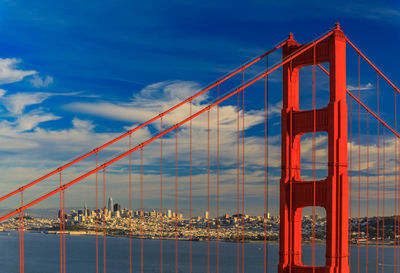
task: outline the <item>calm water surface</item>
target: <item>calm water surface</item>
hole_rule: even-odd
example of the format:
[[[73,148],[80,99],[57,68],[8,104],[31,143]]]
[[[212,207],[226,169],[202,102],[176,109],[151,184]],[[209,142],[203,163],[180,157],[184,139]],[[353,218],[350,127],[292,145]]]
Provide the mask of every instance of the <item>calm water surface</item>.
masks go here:
[[[59,235],[50,235],[38,233],[25,233],[25,273],[52,273],[59,272]],[[95,272],[95,236],[66,236],[66,247],[67,251],[66,258],[66,271],[72,273],[80,273]],[[107,237],[106,242],[106,255],[107,273],[129,272],[129,239],[125,238]],[[19,273],[18,233],[12,233],[0,232],[0,273]],[[160,272],[160,240],[143,240],[143,272]],[[263,272],[264,266],[263,258],[264,252],[264,243],[245,243],[245,272]],[[220,242],[220,272],[236,272],[237,263],[236,252],[236,243]],[[207,242],[193,242],[193,273],[207,272],[207,252],[208,246]],[[163,247],[164,259],[162,272],[169,273],[175,272],[175,240],[163,240]],[[178,241],[178,272],[189,272],[189,241]],[[382,266],[382,253],[379,251],[379,272],[393,272],[394,247],[385,247],[384,254],[384,261]],[[357,258],[358,251],[357,247],[352,247],[351,253],[352,267],[352,272],[366,272],[366,247],[360,247],[360,266],[358,271]],[[276,272],[278,260],[278,245],[268,245],[268,266],[269,272]],[[140,272],[141,259],[140,254],[140,240],[132,239],[133,251],[133,272]],[[376,247],[369,247],[368,272],[376,272]],[[210,242],[210,272],[216,272],[216,242]],[[324,264],[325,246],[316,246],[316,265]],[[311,246],[305,245],[303,249],[303,262],[311,265]],[[100,266],[102,270],[103,264],[102,238],[100,236],[99,241],[100,247],[99,252]],[[240,269],[242,266],[240,258]]]

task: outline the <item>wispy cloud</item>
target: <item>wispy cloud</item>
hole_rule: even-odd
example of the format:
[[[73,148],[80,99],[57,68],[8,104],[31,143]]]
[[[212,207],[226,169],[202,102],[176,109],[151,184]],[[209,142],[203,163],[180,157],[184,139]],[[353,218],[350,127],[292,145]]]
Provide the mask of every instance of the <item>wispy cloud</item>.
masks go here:
[[[51,96],[53,94],[41,92],[36,92],[38,93],[17,93],[2,97],[1,100],[3,104],[9,112],[13,115],[17,115],[22,114],[25,108],[30,105],[40,104],[41,103]]]
[[[52,84],[54,81],[53,77],[47,75],[42,77],[36,74],[30,79],[30,83],[36,88],[39,88],[46,87]]]
[[[21,81],[24,77],[38,73],[34,70],[22,70],[17,68],[17,66],[21,61],[21,60],[14,58],[0,58],[0,84],[6,84]]]
[[[359,86],[351,85],[347,85],[347,89],[350,91],[361,90],[370,90],[374,88],[374,85],[372,83],[368,83],[366,84],[361,84],[359,88]]]
[[[50,113],[44,113],[41,111],[35,110],[37,111],[32,111],[26,114],[24,114],[19,117],[18,118],[16,122],[17,126],[16,125],[16,130],[24,131],[28,131],[34,128],[39,124],[48,121],[56,120],[62,118]]]

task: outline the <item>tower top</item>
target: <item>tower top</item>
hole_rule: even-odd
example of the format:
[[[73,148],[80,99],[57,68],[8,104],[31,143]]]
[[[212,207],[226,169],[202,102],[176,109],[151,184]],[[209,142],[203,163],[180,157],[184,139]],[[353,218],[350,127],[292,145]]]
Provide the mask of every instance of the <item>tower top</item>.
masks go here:
[[[341,23],[337,22],[335,24],[335,29],[340,30],[340,24]]]

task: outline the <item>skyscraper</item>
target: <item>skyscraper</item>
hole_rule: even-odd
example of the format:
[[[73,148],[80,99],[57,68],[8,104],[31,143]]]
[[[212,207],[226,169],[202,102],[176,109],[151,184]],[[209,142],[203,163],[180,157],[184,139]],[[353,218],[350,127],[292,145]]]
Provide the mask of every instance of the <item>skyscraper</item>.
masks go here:
[[[86,218],[88,215],[88,213],[87,204],[85,200],[84,205],[84,209],[83,214]]]
[[[114,208],[113,200],[111,196],[110,195],[108,202],[108,211],[111,211],[112,212]]]
[[[119,211],[121,210],[120,205],[121,204],[118,203],[114,204],[113,210],[114,212]]]

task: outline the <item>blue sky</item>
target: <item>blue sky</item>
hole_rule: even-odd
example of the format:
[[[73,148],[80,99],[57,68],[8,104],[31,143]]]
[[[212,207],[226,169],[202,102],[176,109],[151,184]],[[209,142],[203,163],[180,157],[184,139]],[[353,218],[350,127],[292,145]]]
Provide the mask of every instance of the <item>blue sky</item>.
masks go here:
[[[262,1],[85,1],[71,1],[62,4],[52,1],[29,2],[25,1],[1,1],[0,6],[0,90],[0,139],[1,171],[4,182],[0,186],[1,192],[7,192],[116,136],[127,129],[148,119],[245,62],[271,48],[291,31],[300,43],[309,41],[333,27],[338,20],[344,33],[371,58],[394,82],[398,84],[400,56],[397,52],[400,35],[400,5],[398,1],[326,1],[277,1]],[[279,106],[281,92],[278,73],[271,85],[270,99],[271,109],[271,149],[275,164],[279,164]],[[260,143],[260,110],[262,106],[256,96],[247,96],[248,121],[249,151]],[[256,194],[261,186],[257,167],[249,168],[249,196],[259,201],[249,202],[249,212],[258,213],[263,197]],[[157,207],[157,194],[150,194],[157,190],[156,155],[157,143],[154,147],[154,156],[148,158],[148,181],[154,180],[154,188],[149,187],[147,207]],[[109,186],[115,200],[127,201],[121,171],[115,169],[115,181],[122,181],[120,187]],[[376,87],[374,75],[366,70],[362,83],[369,91]],[[348,65],[348,86],[356,85],[354,62]],[[156,126],[140,132],[135,141],[144,140],[157,130]],[[126,142],[102,155],[104,159],[125,149]],[[279,178],[278,165],[273,165],[270,178],[276,184]],[[223,105],[227,115],[236,116],[231,101]],[[226,189],[226,211],[234,204],[230,197],[234,192]],[[213,99],[211,94],[196,102],[198,109]],[[234,169],[226,162],[226,184]],[[80,169],[72,170],[70,175],[94,165],[89,160]],[[204,196],[199,185],[198,207],[205,207],[201,200]],[[178,114],[165,124],[173,124],[184,116]],[[31,197],[48,190],[44,185],[36,190]],[[83,198],[78,194],[70,199],[71,204]],[[372,103],[373,97],[365,93],[364,99]],[[228,85],[224,91],[239,83],[240,79]],[[196,171],[199,175],[205,170],[200,165]],[[280,55],[275,55],[270,58],[277,61]],[[167,207],[170,195],[166,189]],[[310,79],[310,73],[306,72],[305,79]],[[391,115],[387,113],[387,120],[392,121]],[[204,183],[204,178],[198,177],[199,182]]]

